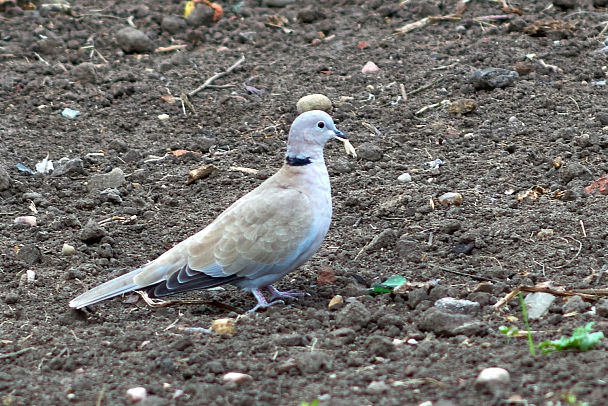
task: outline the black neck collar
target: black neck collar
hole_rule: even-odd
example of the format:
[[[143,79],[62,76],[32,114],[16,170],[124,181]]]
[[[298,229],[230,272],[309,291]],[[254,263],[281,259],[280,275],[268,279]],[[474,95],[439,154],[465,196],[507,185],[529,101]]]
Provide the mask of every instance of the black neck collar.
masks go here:
[[[306,157],[302,158],[294,156],[289,156],[288,154],[285,159],[287,165],[292,166],[304,166],[312,163],[310,157]]]

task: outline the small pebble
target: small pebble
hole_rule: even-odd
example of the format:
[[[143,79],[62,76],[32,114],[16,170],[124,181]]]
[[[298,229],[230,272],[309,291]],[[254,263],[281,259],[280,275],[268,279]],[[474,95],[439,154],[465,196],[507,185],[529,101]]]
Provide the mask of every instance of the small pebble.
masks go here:
[[[64,243],[62,249],[62,254],[65,256],[70,256],[74,254],[75,254],[75,247],[72,246],[66,243]]]
[[[510,381],[510,375],[508,371],[502,368],[494,367],[490,367],[492,368],[487,368],[481,371],[476,380],[475,384],[476,390],[486,390],[494,394],[504,389],[509,385]]]
[[[335,295],[330,301],[328,305],[328,308],[333,308],[336,306],[344,303],[343,298],[341,295]]]
[[[11,180],[10,176],[4,167],[0,166],[0,191],[6,190],[9,189],[9,188],[11,184]]]
[[[462,195],[459,193],[453,192],[449,192],[442,195],[438,198],[440,204],[445,205],[453,205],[458,206],[462,205],[463,201]]]
[[[37,220],[35,216],[22,216],[14,219],[14,223],[17,224],[27,224],[31,226],[36,226],[37,224]]]
[[[140,402],[146,399],[147,397],[147,390],[143,387],[135,387],[127,390],[127,396],[131,402],[135,403]]]
[[[314,110],[321,110],[330,113],[333,111],[333,105],[330,99],[326,96],[322,94],[311,94],[303,97],[299,99],[296,105],[297,110],[299,114],[307,111]]]
[[[374,62],[368,61],[364,66],[361,71],[361,72],[365,74],[368,73],[374,73],[379,71],[380,69]]]
[[[158,119],[162,121],[168,120],[171,117],[167,114],[160,114],[159,116],[158,114]]]
[[[71,109],[70,108],[66,108],[62,111],[61,115],[65,117],[71,119],[75,119],[79,114],[80,116],[80,111]]]
[[[403,173],[396,179],[400,182],[403,183],[407,183],[412,181],[412,178],[410,174],[408,173]]]
[[[236,332],[236,320],[229,318],[220,318],[222,319],[217,319],[213,321],[211,327],[213,332],[217,334],[221,334],[232,335]]]
[[[223,377],[224,382],[233,382],[237,384],[240,384],[248,382],[252,380],[253,380],[252,376],[247,374],[236,372],[230,372],[226,374]]]
[[[368,386],[366,390],[368,393],[373,394],[381,394],[390,390],[390,389],[389,385],[382,381],[372,381]]]
[[[125,53],[145,53],[153,50],[153,44],[147,35],[141,31],[131,27],[127,27],[120,30],[116,35],[116,42]]]

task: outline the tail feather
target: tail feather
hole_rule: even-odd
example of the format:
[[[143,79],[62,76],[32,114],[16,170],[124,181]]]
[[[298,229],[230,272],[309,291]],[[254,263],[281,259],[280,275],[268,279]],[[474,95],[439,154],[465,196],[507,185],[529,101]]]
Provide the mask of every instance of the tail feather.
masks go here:
[[[104,283],[80,295],[68,303],[71,308],[79,309],[93,304],[143,287],[134,282],[134,277],[141,272],[141,268]]]

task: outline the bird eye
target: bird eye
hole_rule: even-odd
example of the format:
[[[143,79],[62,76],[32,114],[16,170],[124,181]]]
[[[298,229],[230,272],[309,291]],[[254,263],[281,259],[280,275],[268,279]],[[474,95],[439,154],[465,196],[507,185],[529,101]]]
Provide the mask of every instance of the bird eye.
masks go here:
[[[317,128],[322,129],[325,127],[325,123],[323,121],[319,121],[317,124]]]

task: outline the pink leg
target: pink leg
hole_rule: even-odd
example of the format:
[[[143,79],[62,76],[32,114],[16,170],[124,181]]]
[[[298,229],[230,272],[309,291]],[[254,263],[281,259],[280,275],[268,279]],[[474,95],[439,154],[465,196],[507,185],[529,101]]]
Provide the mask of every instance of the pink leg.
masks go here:
[[[260,309],[265,309],[271,306],[279,303],[284,304],[283,300],[272,301],[269,303],[264,296],[261,291],[261,289],[252,289],[252,292],[258,303],[255,307],[247,312],[251,313],[255,312]]]
[[[304,292],[294,292],[290,291],[286,292],[282,292],[278,290],[271,285],[270,285],[265,288],[271,293],[270,301],[272,302],[276,299],[288,298],[293,299],[300,297],[307,296],[309,296],[309,294]]]

